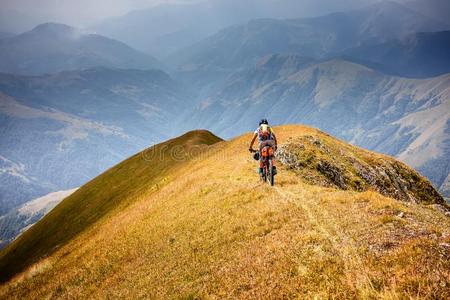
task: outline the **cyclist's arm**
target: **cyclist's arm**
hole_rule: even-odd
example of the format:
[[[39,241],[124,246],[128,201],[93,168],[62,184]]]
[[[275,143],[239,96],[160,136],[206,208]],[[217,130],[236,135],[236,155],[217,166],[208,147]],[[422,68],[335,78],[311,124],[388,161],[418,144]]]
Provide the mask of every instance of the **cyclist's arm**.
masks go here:
[[[255,133],[250,144],[249,149],[253,149],[253,146],[257,137],[257,133]]]
[[[274,140],[275,146],[276,148],[278,144],[276,136],[272,128],[270,128],[271,132],[272,135]]]

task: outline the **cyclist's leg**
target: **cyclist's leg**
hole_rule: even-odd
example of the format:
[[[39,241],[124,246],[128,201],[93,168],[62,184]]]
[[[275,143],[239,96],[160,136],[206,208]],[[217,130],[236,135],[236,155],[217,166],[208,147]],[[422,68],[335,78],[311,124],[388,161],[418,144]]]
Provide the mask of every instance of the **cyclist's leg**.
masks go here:
[[[276,161],[274,156],[272,159],[272,163],[274,174],[278,173],[277,172],[276,165]],[[267,141],[270,146],[274,149],[275,149],[275,142],[274,140],[270,140],[268,141]]]
[[[262,157],[262,149],[264,146],[264,141],[260,141],[259,144],[259,174],[262,175],[263,173],[263,166],[264,168]]]

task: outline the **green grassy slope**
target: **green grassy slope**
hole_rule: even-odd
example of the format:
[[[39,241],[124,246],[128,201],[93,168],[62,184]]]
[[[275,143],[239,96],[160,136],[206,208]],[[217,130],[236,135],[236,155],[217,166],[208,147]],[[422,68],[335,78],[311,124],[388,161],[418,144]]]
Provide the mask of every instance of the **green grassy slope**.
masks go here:
[[[345,144],[315,129],[302,126],[283,126],[275,129],[284,151],[290,150],[300,163],[306,158],[296,151],[302,146],[309,149],[313,158],[307,170],[279,164],[275,188],[259,182],[256,172],[256,164],[247,151],[251,133],[229,141],[216,143],[218,139],[207,133],[191,133],[183,139],[189,145],[181,150],[179,139],[168,142],[173,155],[161,160],[161,176],[155,179],[146,173],[151,169],[142,155],[136,156],[112,169],[84,187],[85,196],[77,198],[66,212],[73,218],[68,224],[54,212],[50,217],[58,224],[51,234],[46,231],[46,219],[1,254],[0,265],[12,265],[31,254],[35,260],[28,260],[14,277],[0,287],[0,298],[11,299],[85,298],[172,299],[393,299],[450,299],[450,218],[438,209],[442,197],[416,193],[413,184],[425,185],[426,190],[433,187],[424,179],[411,179],[414,171],[403,165],[404,174],[398,174],[417,201],[400,201],[377,192],[375,181],[371,187],[364,181],[359,189],[354,181],[361,180],[353,170],[354,161],[365,166],[383,168],[382,161],[395,166],[395,159]],[[65,237],[79,214],[87,220],[94,215],[97,219],[69,238]],[[329,166],[342,168],[345,178],[342,186],[336,185]],[[344,153],[332,158],[324,154],[340,148]],[[98,211],[115,198],[119,204],[105,208],[101,216]],[[86,208],[89,199],[103,202],[99,206]],[[32,244],[36,245],[45,256],[34,254]],[[328,161],[328,169],[317,166],[319,161]],[[208,146],[198,146],[206,138]],[[52,236],[58,237],[60,241],[52,243]],[[145,157],[154,157],[150,151]],[[160,150],[168,148],[158,144]],[[61,233],[57,228],[64,225]]]
[[[203,146],[212,145],[222,140],[208,131],[193,131],[182,136],[157,145],[137,154],[105,172],[82,187],[55,208],[49,214],[0,253],[0,281],[5,281],[13,275],[40,258],[50,254],[107,214],[112,213],[117,209],[123,209],[138,198],[147,197],[156,190],[157,185],[164,184],[164,180],[171,170],[191,159],[205,150]]]

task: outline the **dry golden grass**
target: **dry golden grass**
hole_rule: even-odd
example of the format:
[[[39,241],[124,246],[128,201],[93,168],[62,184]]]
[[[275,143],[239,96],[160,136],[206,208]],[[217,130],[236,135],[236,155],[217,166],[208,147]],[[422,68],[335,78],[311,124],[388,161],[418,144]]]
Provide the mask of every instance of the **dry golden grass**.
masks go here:
[[[310,185],[303,182],[300,177],[281,167],[274,189],[258,181],[255,163],[246,151],[250,134],[234,140],[214,145],[205,153],[173,170],[164,178],[164,182],[149,193],[134,198],[130,204],[105,215],[39,263],[35,264],[0,288],[0,299],[78,298],[223,299],[272,299],[289,298],[312,299],[420,299],[450,299],[450,219],[430,207],[403,203],[370,191],[360,193]],[[286,126],[276,129],[281,142],[292,136],[321,134],[314,129],[298,126]]]

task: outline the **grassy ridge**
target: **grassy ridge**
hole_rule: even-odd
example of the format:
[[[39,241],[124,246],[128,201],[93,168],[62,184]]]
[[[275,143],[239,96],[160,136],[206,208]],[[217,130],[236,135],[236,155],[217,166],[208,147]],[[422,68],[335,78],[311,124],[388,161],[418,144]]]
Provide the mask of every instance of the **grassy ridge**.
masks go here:
[[[239,299],[293,298],[342,299],[392,299],[411,298],[448,299],[450,295],[450,219],[430,206],[401,202],[372,191],[359,192],[309,184],[296,174],[280,165],[275,188],[259,182],[255,171],[256,165],[247,150],[250,134],[206,148],[193,159],[187,160],[168,171],[157,188],[150,188],[148,193],[136,192],[136,199],[104,216],[66,243],[0,288],[0,298],[99,298],[204,299],[216,298]],[[300,126],[285,126],[275,129],[281,142],[308,136],[324,139],[325,135],[317,130]],[[129,181],[137,180],[136,176],[130,176]]]
[[[82,187],[55,208],[49,214],[0,253],[0,281],[4,281],[27,266],[41,258],[50,254],[107,214],[112,213],[117,209],[123,209],[138,198],[147,197],[153,193],[157,184],[164,184],[165,177],[169,175],[170,171],[202,151],[202,146],[209,146],[222,140],[207,131],[194,131],[177,138],[150,148],[137,154],[105,172]],[[192,157],[184,157],[188,154]]]

